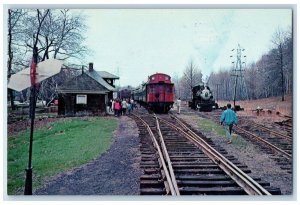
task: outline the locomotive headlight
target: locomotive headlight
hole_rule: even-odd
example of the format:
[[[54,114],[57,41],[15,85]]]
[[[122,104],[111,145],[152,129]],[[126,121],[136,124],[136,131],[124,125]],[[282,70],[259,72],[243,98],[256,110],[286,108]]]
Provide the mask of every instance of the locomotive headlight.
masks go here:
[[[201,98],[204,100],[208,100],[210,98],[210,94],[209,90],[205,89],[203,90],[202,90],[201,94]]]

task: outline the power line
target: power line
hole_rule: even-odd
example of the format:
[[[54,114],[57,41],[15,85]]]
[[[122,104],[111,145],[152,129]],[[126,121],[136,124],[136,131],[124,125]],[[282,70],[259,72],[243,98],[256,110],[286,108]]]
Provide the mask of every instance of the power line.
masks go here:
[[[231,76],[233,76],[235,77],[234,94],[233,98],[234,104],[234,108],[237,94],[237,88],[238,86],[240,90],[239,94],[242,99],[245,99],[245,96],[248,100],[248,94],[244,77],[243,73],[245,70],[245,62],[246,61],[242,62],[242,58],[246,59],[246,55],[242,55],[242,53],[246,50],[240,46],[240,44],[237,45],[239,46],[235,49],[232,49],[232,51],[235,51],[236,49],[236,60],[234,61],[232,61],[233,67]],[[233,55],[229,56],[232,57],[233,57]],[[238,85],[239,83],[239,86]],[[244,91],[246,92],[243,92]]]

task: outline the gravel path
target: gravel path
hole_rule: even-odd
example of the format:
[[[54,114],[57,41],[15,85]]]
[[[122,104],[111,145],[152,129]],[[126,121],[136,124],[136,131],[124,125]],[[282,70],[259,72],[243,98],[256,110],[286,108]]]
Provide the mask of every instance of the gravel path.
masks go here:
[[[139,179],[142,173],[139,167],[140,157],[138,131],[137,127],[134,121],[124,115],[118,119],[119,123],[117,131],[114,133],[113,142],[108,151],[89,163],[54,177],[45,184],[45,186],[35,191],[36,195],[139,195]]]

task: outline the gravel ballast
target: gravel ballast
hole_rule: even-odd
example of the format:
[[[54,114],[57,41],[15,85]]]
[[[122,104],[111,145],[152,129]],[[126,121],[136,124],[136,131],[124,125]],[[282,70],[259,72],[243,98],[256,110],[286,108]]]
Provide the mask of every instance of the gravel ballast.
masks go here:
[[[293,194],[293,189],[292,174],[290,174],[285,170],[281,169],[272,158],[268,154],[264,153],[253,143],[246,140],[239,136],[237,142],[233,141],[233,144],[227,144],[227,140],[225,136],[220,136],[214,132],[208,132],[202,129],[201,128],[201,124],[199,127],[199,116],[190,113],[188,116],[183,114],[177,116],[197,130],[198,130],[206,136],[212,139],[213,142],[217,145],[219,145],[225,149],[229,154],[234,156],[242,163],[248,166],[251,171],[251,175],[259,177],[265,181],[269,182],[272,187],[280,188],[282,195],[289,195]]]

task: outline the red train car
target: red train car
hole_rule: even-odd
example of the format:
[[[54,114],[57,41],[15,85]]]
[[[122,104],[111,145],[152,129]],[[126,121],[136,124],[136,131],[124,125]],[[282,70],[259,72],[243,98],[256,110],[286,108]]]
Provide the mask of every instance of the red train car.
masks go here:
[[[162,113],[166,113],[170,110],[173,105],[174,101],[174,85],[171,81],[171,77],[168,75],[161,73],[157,73],[150,76],[146,84],[144,84],[139,88],[137,90],[133,91],[133,99],[141,103],[146,105],[147,107],[155,112]]]

